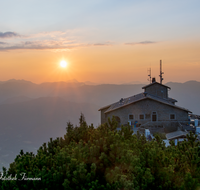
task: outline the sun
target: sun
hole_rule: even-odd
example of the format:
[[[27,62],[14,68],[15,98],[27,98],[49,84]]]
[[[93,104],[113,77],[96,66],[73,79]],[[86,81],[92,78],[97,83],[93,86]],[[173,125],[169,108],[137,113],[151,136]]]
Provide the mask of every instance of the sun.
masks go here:
[[[64,68],[67,66],[67,62],[63,60],[60,62],[60,66]]]

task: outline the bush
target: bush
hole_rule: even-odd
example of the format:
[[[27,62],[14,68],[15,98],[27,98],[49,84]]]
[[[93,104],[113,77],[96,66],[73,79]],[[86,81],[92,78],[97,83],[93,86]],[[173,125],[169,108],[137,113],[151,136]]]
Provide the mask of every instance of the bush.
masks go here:
[[[74,127],[69,121],[67,124],[67,133],[62,137],[54,140],[50,139],[48,143],[44,143],[38,150],[37,155],[30,153],[21,152],[7,170],[3,168],[4,176],[8,177],[17,175],[17,179],[23,172],[29,178],[41,178],[41,180],[0,180],[0,186],[2,190],[14,189],[18,189],[22,190],[26,189],[61,190],[94,190],[136,189],[140,190],[169,189],[194,189],[200,186],[200,153],[199,142],[195,142],[195,137],[191,134],[187,136],[188,140],[181,143],[176,146],[172,143],[172,146],[166,147],[158,134],[154,140],[148,142],[145,137],[139,134],[133,135],[130,126],[126,127],[122,126],[120,131],[116,132],[117,124],[114,118],[96,128],[92,125],[88,126],[82,114],[79,126]]]
[[[167,139],[166,136],[166,134],[164,133],[155,133],[154,136],[158,135],[161,139]]]

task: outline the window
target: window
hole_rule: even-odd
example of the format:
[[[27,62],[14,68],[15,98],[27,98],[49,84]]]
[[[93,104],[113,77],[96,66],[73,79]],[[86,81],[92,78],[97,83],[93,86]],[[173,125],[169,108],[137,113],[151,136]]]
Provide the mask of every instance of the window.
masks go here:
[[[139,116],[140,120],[144,120],[144,114],[140,114]]]
[[[157,113],[156,112],[152,112],[152,121],[157,121]]]
[[[170,114],[170,119],[173,120],[175,119],[175,114]]]
[[[150,119],[151,118],[150,114],[145,114],[145,119]]]
[[[130,114],[129,115],[129,120],[133,120],[134,119],[134,115]]]

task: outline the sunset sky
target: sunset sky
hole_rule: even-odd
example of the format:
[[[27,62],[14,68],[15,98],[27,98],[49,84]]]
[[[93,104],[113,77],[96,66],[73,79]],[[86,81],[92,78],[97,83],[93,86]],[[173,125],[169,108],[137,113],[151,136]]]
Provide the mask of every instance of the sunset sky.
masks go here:
[[[0,13],[0,81],[12,79],[23,79],[37,83],[59,81],[64,81],[75,79],[81,82],[89,81],[96,83],[124,83],[134,81],[138,81],[147,83],[147,69],[152,68],[152,76],[158,80],[160,58],[163,61],[164,83],[171,81],[176,82],[184,82],[190,80],[195,80],[200,81],[200,0],[106,0],[38,0],[1,0]],[[68,64],[66,68],[62,68],[59,64],[64,59]]]

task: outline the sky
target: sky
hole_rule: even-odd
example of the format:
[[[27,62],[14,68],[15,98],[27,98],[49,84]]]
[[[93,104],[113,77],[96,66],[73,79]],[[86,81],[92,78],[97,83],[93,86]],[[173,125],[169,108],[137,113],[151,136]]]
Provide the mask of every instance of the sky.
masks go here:
[[[170,82],[185,82],[191,80],[195,80],[200,81],[200,12],[199,10],[200,4],[199,0],[130,0],[61,0],[0,0],[0,81],[12,79],[23,79],[36,83],[62,81],[66,81],[75,79],[81,82],[90,81],[96,83],[113,83],[117,84],[135,82],[148,83],[148,69],[151,68],[152,76],[159,80],[159,64],[161,59],[163,64],[164,79],[163,83]],[[63,59],[68,63],[66,68],[62,68],[59,64]]]

